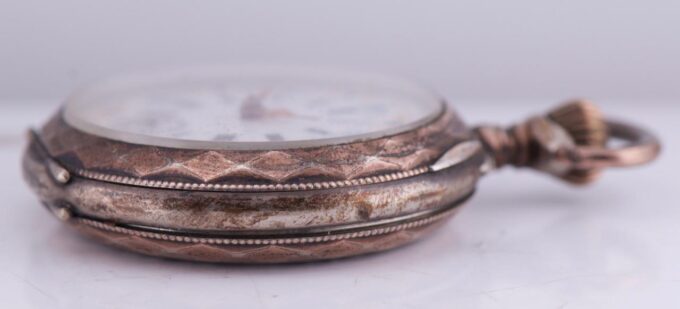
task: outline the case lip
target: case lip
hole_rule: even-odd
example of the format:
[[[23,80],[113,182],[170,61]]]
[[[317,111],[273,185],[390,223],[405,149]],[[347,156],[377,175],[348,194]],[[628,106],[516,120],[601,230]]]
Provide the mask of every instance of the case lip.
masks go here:
[[[331,189],[376,184],[404,179],[431,172],[437,172],[443,169],[455,166],[469,160],[475,156],[483,155],[483,149],[478,140],[470,140],[459,142],[446,151],[437,161],[430,165],[422,166],[407,170],[391,172],[345,180],[327,181],[318,181],[266,184],[249,183],[245,182],[224,184],[159,180],[153,180],[124,176],[81,169],[70,170],[57,162],[48,152],[38,133],[30,129],[29,134],[30,143],[35,144],[47,161],[48,168],[58,182],[65,184],[74,176],[97,181],[156,189],[171,189],[193,191],[238,192],[264,192],[297,191]],[[66,175],[66,181],[59,181],[59,175]]]
[[[279,191],[321,189],[376,183],[406,178],[427,172],[429,166],[456,144],[474,139],[471,132],[453,110],[448,110],[432,121],[416,129],[395,135],[366,141],[322,147],[283,150],[250,151],[228,150],[191,150],[132,144],[108,139],[86,133],[72,127],[57,113],[47,124],[34,134],[34,140],[39,141],[52,159],[75,176],[127,185],[168,189],[222,191]]]
[[[80,224],[103,231],[150,239],[189,243],[201,243],[231,245],[276,245],[306,243],[319,243],[381,235],[428,225],[454,214],[474,195],[476,189],[472,188],[470,192],[453,202],[438,208],[419,211],[381,219],[360,222],[305,228],[270,230],[200,230],[176,229],[118,222],[91,217],[74,212],[70,212],[67,221],[73,224]]]

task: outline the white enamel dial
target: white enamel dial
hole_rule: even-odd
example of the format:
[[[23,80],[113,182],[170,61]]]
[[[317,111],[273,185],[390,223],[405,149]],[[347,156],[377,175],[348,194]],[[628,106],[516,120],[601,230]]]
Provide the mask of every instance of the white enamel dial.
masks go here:
[[[318,146],[379,137],[411,129],[430,121],[442,112],[443,106],[438,97],[410,83],[385,77],[348,72],[284,69],[223,68],[159,73],[106,81],[84,89],[68,99],[64,112],[66,121],[77,128],[93,134],[129,142],[181,148],[257,149]]]

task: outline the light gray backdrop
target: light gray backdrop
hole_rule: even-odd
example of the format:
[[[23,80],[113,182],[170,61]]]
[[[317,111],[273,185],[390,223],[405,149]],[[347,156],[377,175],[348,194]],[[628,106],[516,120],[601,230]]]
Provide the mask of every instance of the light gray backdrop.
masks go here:
[[[167,0],[149,1],[0,1],[0,99],[9,104],[15,99],[61,99],[74,87],[88,79],[141,68],[243,62],[348,66],[415,77],[437,88],[449,97],[459,99],[515,99],[587,96],[599,99],[645,99],[666,100],[680,98],[680,1],[556,1],[534,0],[500,1],[314,1],[171,1]]]
[[[488,1],[324,1],[320,0],[240,1],[126,1],[0,1],[0,186],[3,190],[0,223],[0,297],[3,308],[223,308],[225,304],[240,308],[629,308],[675,308],[679,302],[680,276],[680,211],[678,199],[680,85],[680,1],[556,1],[540,0]],[[72,88],[87,80],[120,72],[157,67],[243,62],[344,66],[411,76],[435,87],[452,101],[469,123],[488,122],[508,123],[546,109],[560,100],[578,95],[592,97],[608,115],[619,116],[650,127],[665,142],[662,156],[653,164],[638,169],[607,171],[600,181],[586,188],[574,188],[532,172],[507,168],[484,177],[479,184],[479,193],[458,217],[429,238],[402,249],[383,254],[327,263],[262,267],[193,264],[165,261],[122,252],[76,237],[73,231],[52,218],[21,180],[19,164],[27,127],[41,123]]]

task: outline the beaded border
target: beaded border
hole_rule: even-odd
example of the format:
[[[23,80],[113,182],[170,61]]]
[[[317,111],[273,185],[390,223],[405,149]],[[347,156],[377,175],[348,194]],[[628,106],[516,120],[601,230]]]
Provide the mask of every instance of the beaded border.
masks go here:
[[[139,230],[115,225],[91,219],[79,217],[74,218],[77,222],[99,230],[133,236],[157,240],[198,244],[233,245],[244,245],[248,246],[267,245],[279,245],[302,244],[320,243],[382,235],[399,231],[411,229],[427,225],[453,214],[459,208],[455,207],[438,214],[408,222],[390,226],[376,228],[353,232],[349,232],[319,236],[298,237],[260,238],[229,238],[207,237],[185,236]]]
[[[76,170],[75,174],[85,178],[113,183],[145,187],[168,189],[176,189],[198,191],[296,191],[339,188],[351,186],[363,185],[381,183],[398,180],[423,174],[431,170],[426,166],[404,171],[390,173],[382,175],[364,177],[355,179],[347,180],[315,182],[301,183],[275,184],[218,184],[191,182],[179,182],[143,179],[139,178],[109,174],[80,169]]]

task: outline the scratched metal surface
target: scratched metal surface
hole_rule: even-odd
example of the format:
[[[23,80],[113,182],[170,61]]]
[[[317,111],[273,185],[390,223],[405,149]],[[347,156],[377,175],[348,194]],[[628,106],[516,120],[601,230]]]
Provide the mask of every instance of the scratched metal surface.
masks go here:
[[[622,171],[608,171],[600,181],[587,188],[574,188],[530,171],[505,170],[482,178],[477,194],[459,215],[430,237],[412,245],[386,253],[330,262],[281,266],[235,266],[196,264],[156,259],[114,249],[83,238],[58,222],[44,210],[21,180],[19,164],[24,128],[41,122],[56,106],[0,102],[0,156],[3,203],[0,221],[0,291],[4,308],[124,307],[181,308],[190,306],[208,308],[238,307],[271,308],[285,307],[362,308],[513,308],[603,308],[670,307],[680,302],[677,292],[680,287],[680,249],[677,238],[680,228],[677,172],[680,168],[678,139],[680,106],[671,102],[605,102],[601,104],[605,112],[646,124],[659,134],[665,146],[659,161],[650,166]],[[458,102],[457,108],[468,123],[486,120],[508,123],[536,111],[548,109],[547,101]]]

